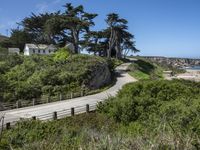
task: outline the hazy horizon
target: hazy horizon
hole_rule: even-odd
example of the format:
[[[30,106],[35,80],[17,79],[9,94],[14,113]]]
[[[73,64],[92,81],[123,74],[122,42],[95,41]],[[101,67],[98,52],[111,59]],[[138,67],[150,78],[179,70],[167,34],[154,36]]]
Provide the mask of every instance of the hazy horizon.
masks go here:
[[[110,1],[102,0],[93,1],[91,0],[77,0],[72,2],[73,5],[78,5],[82,4],[88,12],[98,13],[99,15],[95,20],[96,26],[92,29],[100,30],[106,27],[105,21],[106,14],[112,12],[119,13],[119,15],[129,21],[129,31],[135,35],[136,47],[142,51],[135,55],[152,56],[179,57],[190,58],[200,58],[200,46],[199,42],[200,36],[200,18],[199,20],[200,12],[199,6],[200,2],[199,0],[190,0],[192,1],[184,0],[169,0],[165,1],[157,0],[126,0],[122,1],[108,0]],[[36,0],[32,1],[22,0],[16,1],[8,0],[1,2],[0,11],[1,15],[0,22],[0,33],[7,36],[7,29],[10,33],[10,29],[17,27],[16,22],[20,22],[22,19],[31,15],[31,12],[38,14],[38,13],[49,12],[60,10],[63,10],[63,5],[71,1],[60,0]]]

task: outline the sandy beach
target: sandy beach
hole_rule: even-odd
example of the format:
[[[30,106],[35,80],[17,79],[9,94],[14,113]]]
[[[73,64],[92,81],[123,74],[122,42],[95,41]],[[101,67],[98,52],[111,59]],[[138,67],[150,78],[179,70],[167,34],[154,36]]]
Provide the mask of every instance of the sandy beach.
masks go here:
[[[175,79],[173,78],[181,79],[190,80],[200,82],[200,70],[195,70],[189,69],[187,70],[186,68],[186,72],[182,74],[175,75],[175,76],[170,78]]]

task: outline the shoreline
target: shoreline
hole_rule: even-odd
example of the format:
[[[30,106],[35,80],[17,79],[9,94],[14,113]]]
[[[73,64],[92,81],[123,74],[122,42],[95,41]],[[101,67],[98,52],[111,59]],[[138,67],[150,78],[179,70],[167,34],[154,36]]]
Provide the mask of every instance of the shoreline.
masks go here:
[[[176,75],[172,77],[169,78],[173,79],[182,79],[189,80],[193,81],[200,82],[200,70],[192,69],[186,69],[186,72],[181,74]]]

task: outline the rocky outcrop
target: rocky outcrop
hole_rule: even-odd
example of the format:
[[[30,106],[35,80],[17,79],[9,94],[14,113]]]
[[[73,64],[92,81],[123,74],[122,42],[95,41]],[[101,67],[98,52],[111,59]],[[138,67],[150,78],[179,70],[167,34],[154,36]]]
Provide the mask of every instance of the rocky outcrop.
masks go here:
[[[166,57],[150,56],[145,56],[144,58],[154,61],[157,61],[158,63],[162,63],[173,66],[178,67],[182,67],[186,66],[184,67],[191,66],[199,66],[200,64],[200,59],[196,59],[184,58],[170,58]]]
[[[105,85],[110,83],[111,81],[111,73],[109,69],[107,64],[103,63],[100,64],[96,67],[92,69],[92,71],[91,75],[90,80],[87,86],[91,89],[97,89]]]

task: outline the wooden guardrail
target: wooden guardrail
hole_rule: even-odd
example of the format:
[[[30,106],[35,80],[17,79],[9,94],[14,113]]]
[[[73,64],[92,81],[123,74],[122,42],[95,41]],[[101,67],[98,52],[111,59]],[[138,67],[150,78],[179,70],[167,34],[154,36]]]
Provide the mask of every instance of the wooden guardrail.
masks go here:
[[[37,120],[37,119],[42,121],[53,120],[61,119],[61,118],[73,116],[83,113],[90,113],[91,111],[95,111],[96,109],[97,103],[92,103],[94,104],[87,104],[83,106],[78,106],[63,110],[59,111],[56,111],[49,113],[36,116],[32,116],[29,118],[27,119]],[[0,129],[0,131],[4,129],[11,129],[11,127],[15,125],[18,121],[14,121],[12,122],[8,122],[1,124]]]
[[[70,99],[84,96],[88,94],[89,93],[83,92],[85,91],[82,91],[78,92],[73,92],[66,94],[62,94],[60,93],[59,95],[52,97],[36,98],[31,99],[33,100],[19,100],[15,102],[0,102],[0,111],[3,111],[8,110],[21,108],[26,107],[38,105],[47,103],[59,101],[66,100]]]

